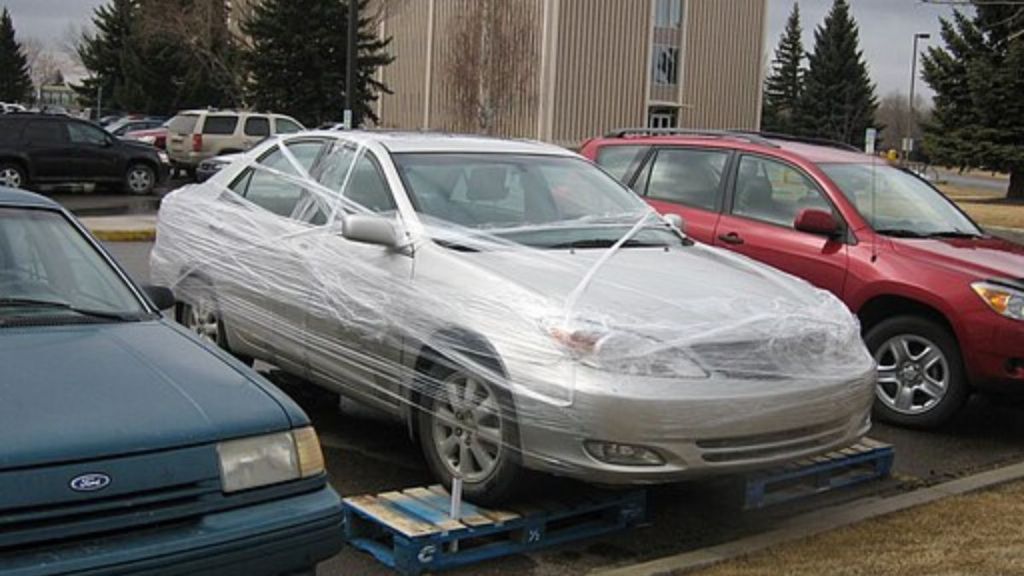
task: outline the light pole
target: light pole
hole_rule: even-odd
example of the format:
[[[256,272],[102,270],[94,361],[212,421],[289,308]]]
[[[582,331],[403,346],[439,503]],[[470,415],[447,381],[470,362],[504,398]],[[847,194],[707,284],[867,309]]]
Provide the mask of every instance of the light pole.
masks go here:
[[[909,113],[907,129],[907,138],[904,142],[904,161],[908,162],[912,147],[912,135],[913,133],[912,128],[915,123],[915,94],[918,45],[918,40],[926,40],[930,38],[930,33],[915,33],[913,37],[913,47],[909,99]]]

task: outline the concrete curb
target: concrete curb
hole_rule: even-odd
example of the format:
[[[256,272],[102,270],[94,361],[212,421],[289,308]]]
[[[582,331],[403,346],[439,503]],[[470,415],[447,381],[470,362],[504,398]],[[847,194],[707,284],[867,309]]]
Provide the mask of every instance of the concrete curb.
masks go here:
[[[591,571],[590,576],[662,576],[686,573],[757,552],[773,546],[798,540],[870,519],[930,503],[946,498],[993,487],[1024,478],[1024,463],[1019,463],[888,498],[868,497],[841,505],[800,515],[782,522],[779,528],[735,541],[619,568]]]
[[[141,215],[106,216],[85,217],[79,218],[83,225],[99,240],[109,242],[144,242],[153,241],[156,236],[156,214],[143,214]]]
[[[93,236],[102,241],[109,242],[151,242],[155,240],[156,236],[156,230],[155,229],[117,230],[110,230],[104,229],[90,230]]]

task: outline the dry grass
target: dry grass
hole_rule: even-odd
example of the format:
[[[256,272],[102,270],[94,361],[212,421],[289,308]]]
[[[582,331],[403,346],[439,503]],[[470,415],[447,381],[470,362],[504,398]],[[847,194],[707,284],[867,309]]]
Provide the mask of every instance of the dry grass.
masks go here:
[[[696,573],[700,576],[767,576],[771,575],[814,576],[829,574],[849,576],[986,575],[1003,575],[1024,574],[1024,530],[1020,527],[1024,514],[1024,483],[1017,483],[991,490],[952,498],[847,527],[715,566]]]
[[[991,191],[944,184],[939,184],[939,189],[956,203],[983,227],[991,226],[1024,229],[1024,202],[1009,200]]]

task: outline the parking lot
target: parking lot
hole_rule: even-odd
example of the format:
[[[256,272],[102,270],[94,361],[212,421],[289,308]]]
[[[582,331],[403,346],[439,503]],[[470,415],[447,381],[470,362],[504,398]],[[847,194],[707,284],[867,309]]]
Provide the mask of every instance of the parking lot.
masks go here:
[[[875,423],[870,436],[894,444],[896,455],[893,479],[813,499],[799,504],[759,512],[735,513],[738,495],[732,485],[719,482],[662,486],[649,491],[652,520],[650,526],[605,539],[494,562],[460,572],[467,574],[575,574],[600,567],[629,563],[700,548],[767,530],[786,517],[818,507],[835,504],[871,494],[894,494],[1024,459],[1024,399],[976,395],[950,425],[937,431],[915,431]],[[265,364],[257,367],[306,408],[320,434],[333,486],[345,497],[429,484],[431,479],[417,447],[409,441],[406,430],[350,405],[340,411],[336,398],[278,374]],[[150,243],[116,242],[105,245],[137,281],[147,282]],[[320,574],[390,574],[367,555],[349,548],[320,568]],[[575,484],[544,478],[537,491],[573,490]]]

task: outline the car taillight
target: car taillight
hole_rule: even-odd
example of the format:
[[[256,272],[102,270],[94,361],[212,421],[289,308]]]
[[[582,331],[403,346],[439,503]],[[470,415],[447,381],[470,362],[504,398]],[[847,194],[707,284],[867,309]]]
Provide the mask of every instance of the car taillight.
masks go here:
[[[202,150],[203,142],[202,134],[194,134],[192,138],[192,150],[195,152],[199,152]]]

